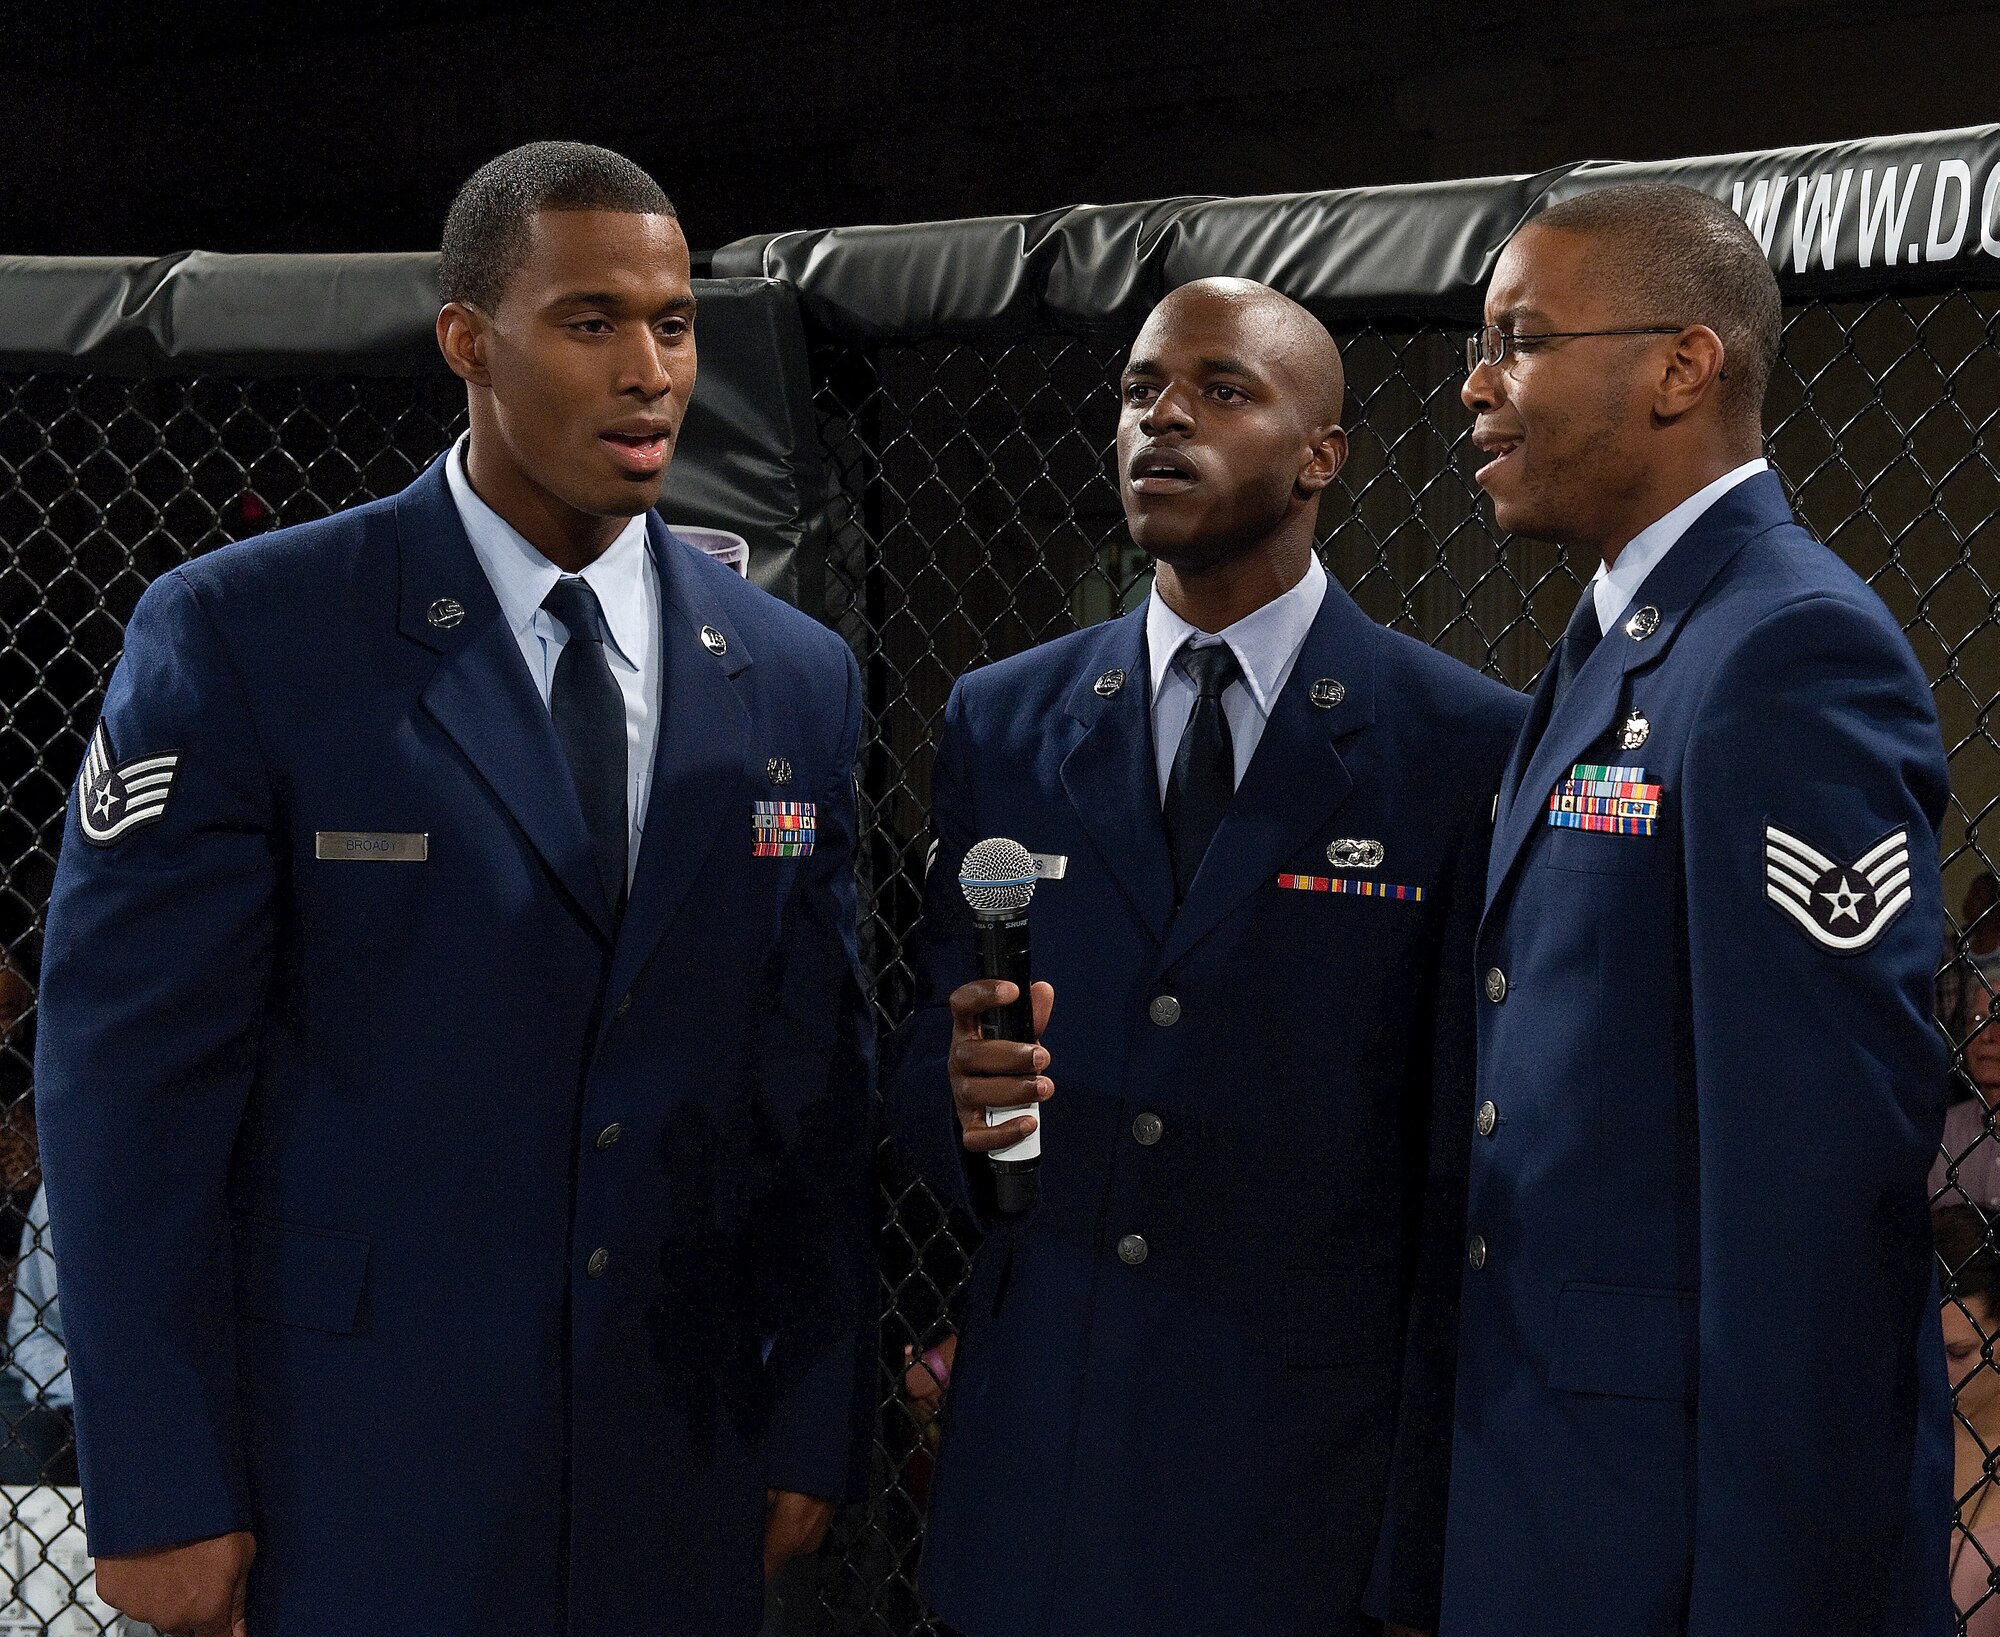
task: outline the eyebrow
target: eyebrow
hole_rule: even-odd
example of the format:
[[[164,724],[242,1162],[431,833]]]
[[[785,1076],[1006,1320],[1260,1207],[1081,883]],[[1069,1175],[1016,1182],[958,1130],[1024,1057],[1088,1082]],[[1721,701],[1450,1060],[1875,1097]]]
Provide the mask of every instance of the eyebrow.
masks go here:
[[[1244,362],[1231,356],[1203,357],[1197,361],[1205,375],[1235,375],[1260,381],[1264,378],[1261,373]],[[1163,374],[1165,368],[1155,359],[1133,359],[1123,373],[1127,377]]]
[[[618,308],[628,304],[628,298],[609,292],[578,291],[565,293],[548,302],[549,310],[582,307],[603,307]],[[694,297],[688,296],[668,302],[658,310],[658,315],[692,314],[698,305]]]
[[[1547,323],[1546,315],[1538,309],[1526,304],[1518,304],[1503,311],[1490,321],[1497,327],[1504,328],[1522,321]]]

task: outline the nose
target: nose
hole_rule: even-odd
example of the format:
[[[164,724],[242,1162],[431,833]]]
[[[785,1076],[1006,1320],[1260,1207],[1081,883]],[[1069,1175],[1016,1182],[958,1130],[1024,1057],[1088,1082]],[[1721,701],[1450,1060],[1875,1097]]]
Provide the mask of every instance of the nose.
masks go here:
[[[1177,385],[1170,383],[1144,408],[1139,421],[1140,429],[1149,437],[1167,430],[1192,431],[1193,419],[1191,399]]]
[[[1467,376],[1461,390],[1461,398],[1466,407],[1475,414],[1487,412],[1497,407],[1504,399],[1504,376],[1499,368],[1480,362]]]
[[[620,394],[635,396],[649,402],[669,396],[676,387],[670,350],[649,326],[626,352],[623,360],[625,377],[619,383]]]

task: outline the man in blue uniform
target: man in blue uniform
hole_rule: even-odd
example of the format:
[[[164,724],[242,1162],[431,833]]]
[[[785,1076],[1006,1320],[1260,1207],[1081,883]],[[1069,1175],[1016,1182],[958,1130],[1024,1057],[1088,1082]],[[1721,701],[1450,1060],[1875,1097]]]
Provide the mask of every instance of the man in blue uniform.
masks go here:
[[[1655,185],[1598,191],[1551,208],[1513,238],[1495,268],[1464,391],[1498,525],[1603,559],[1542,682],[1501,792],[1478,956],[1480,1055],[1448,1543],[1444,1630],[1458,1637],[1630,1637],[1944,1633],[1952,1441],[1930,1264],[1925,1177],[1940,1137],[1946,1076],[1929,990],[1942,925],[1937,844],[1947,774],[1926,679],[1873,592],[1798,525],[1761,453],[1761,401],[1779,347],[1780,295],[1757,242],[1725,206],[1690,189]]]
[[[674,538],[651,515],[696,375],[687,246],[666,197],[637,166],[597,148],[541,143],[495,159],[461,191],[445,230],[439,344],[468,389],[471,433],[398,496],[207,556],[156,581],[139,603],[79,779],[48,919],[38,1088],[91,1544],[107,1599],[164,1631],[320,1637],[399,1631],[434,1637],[670,1637],[757,1629],[762,1567],[813,1541],[853,1472],[873,1326],[866,1199],[868,1031],[854,953],[852,765],[860,710],[856,666],[835,637]]]
[[[1435,1628],[1465,1158],[1471,1114],[1471,939],[1481,902],[1493,792],[1526,701],[1422,644],[1376,626],[1326,574],[1312,548],[1319,504],[1346,456],[1339,354],[1318,320],[1265,286],[1221,278],[1176,289],[1145,323],[1123,376],[1116,477],[1133,538],[1157,560],[1154,590],[1141,610],[964,676],[950,698],[933,781],[935,852],[917,954],[918,1002],[900,1038],[893,1109],[901,1141],[938,1186],[989,1224],[967,1292],[927,1537],[923,1586],[943,1618],[972,1637],[1375,1634],[1378,1617]],[[969,846],[998,835],[1053,858],[1032,904],[1040,1046],[978,1040],[977,1016],[1014,989],[972,980],[971,923],[956,877]],[[987,1152],[1032,1128],[1043,1122],[1039,1207],[1020,1220],[997,1219]],[[1041,1110],[987,1126],[986,1111],[1038,1102]]]

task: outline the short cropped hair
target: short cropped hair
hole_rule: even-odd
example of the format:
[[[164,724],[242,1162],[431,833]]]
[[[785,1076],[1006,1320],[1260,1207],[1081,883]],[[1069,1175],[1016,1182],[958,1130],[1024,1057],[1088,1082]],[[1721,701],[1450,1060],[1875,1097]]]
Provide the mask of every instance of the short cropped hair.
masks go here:
[[[1734,211],[1715,197],[1678,183],[1643,182],[1597,188],[1549,207],[1527,224],[1598,240],[1603,250],[1591,259],[1597,275],[1630,291],[1638,304],[1626,322],[1709,326],[1721,338],[1726,354],[1720,401],[1726,412],[1757,423],[1780,346],[1783,306],[1774,274],[1758,241]]]
[[[508,280],[528,256],[532,217],[539,211],[598,210],[677,217],[676,209],[657,182],[643,168],[611,150],[583,143],[544,141],[518,146],[487,162],[462,185],[449,210],[443,232],[439,278],[443,299],[490,311],[498,304]]]

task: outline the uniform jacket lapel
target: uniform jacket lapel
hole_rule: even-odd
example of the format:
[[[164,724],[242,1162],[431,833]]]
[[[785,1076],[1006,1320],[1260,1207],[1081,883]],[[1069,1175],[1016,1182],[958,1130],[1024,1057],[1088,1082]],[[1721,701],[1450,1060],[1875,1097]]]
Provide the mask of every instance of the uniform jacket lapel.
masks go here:
[[[654,517],[648,517],[648,541],[658,574],[661,596],[661,680],[658,737],[641,849],[614,961],[611,995],[623,994],[643,969],[733,815],[737,821],[739,853],[749,858],[750,819],[744,769],[751,736],[750,714],[735,680],[753,661],[738,629],[698,583],[691,550]],[[718,656],[701,639],[705,627],[720,633],[726,646]]]
[[[399,628],[403,635],[442,656],[422,695],[422,705],[471,762],[521,828],[565,893],[608,945],[612,936],[612,918],[553,723],[465,532],[448,489],[442,456],[393,502],[401,565]],[[433,624],[429,611],[446,599],[464,611],[457,623]]]
[[[1547,797],[1557,782],[1611,726],[1624,695],[1626,675],[1661,663],[1686,619],[1718,573],[1750,539],[1792,519],[1780,479],[1768,470],[1738,484],[1702,514],[1652,571],[1579,672],[1559,705],[1550,710],[1554,665],[1545,668],[1532,712],[1506,772],[1488,874],[1488,909],[1499,898],[1543,816]],[[1656,611],[1658,622],[1642,635],[1629,622],[1640,607]]]
[[[1072,686],[1067,713],[1083,730],[1061,765],[1060,780],[1080,825],[1101,855],[1106,867],[1157,944],[1164,936],[1173,912],[1173,877],[1158,803],[1143,607],[1101,628],[1099,640],[1087,650],[1081,674]],[[1122,673],[1121,683],[1108,696],[1098,691],[1099,680],[1114,672]]]
[[[1333,816],[1355,783],[1335,747],[1337,741],[1372,724],[1376,707],[1376,664],[1382,633],[1337,583],[1329,578],[1325,598],[1269,718],[1257,748],[1168,935],[1160,966],[1170,967],[1260,887],[1274,880],[1285,863]],[[1312,703],[1312,684],[1319,678],[1336,680],[1344,690],[1338,704],[1326,709]]]

